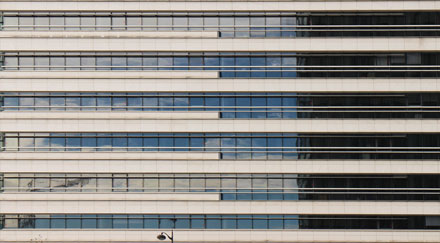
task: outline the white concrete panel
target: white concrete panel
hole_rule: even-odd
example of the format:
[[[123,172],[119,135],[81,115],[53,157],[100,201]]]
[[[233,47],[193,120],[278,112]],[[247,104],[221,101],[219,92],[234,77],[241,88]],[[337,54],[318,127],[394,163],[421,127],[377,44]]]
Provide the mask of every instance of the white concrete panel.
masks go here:
[[[79,214],[83,213],[102,214],[216,214],[220,213],[225,214],[323,214],[346,215],[440,215],[440,202],[436,202],[376,201],[174,201],[114,200],[103,201],[87,200],[79,200],[75,201],[65,200],[27,200],[5,201],[0,201],[0,212],[6,214],[31,214],[35,213],[48,214]]]
[[[258,1],[254,0],[230,1],[221,1],[221,2],[209,0],[203,1],[147,1],[109,1],[111,4],[98,1],[89,1],[85,0],[75,1],[69,1],[64,0],[55,2],[51,1],[10,1],[0,2],[0,9],[12,11],[30,11],[34,10],[47,11],[63,11],[67,10],[72,11],[88,11],[92,9],[95,11],[139,11],[144,10],[171,11],[296,11],[359,11],[360,8],[364,11],[384,11],[421,10],[432,11],[440,9],[440,4],[434,0],[393,0],[389,1],[381,0],[351,0],[347,1],[341,0],[313,1],[287,1],[283,0],[279,1],[273,0]]]
[[[418,243],[422,242],[437,243],[440,236],[440,232],[436,230],[220,230],[174,230],[174,234],[176,242],[188,243],[195,242],[231,243],[240,242],[284,242],[289,243],[293,242],[336,243],[386,243],[390,242],[403,243]],[[36,240],[57,243],[76,242],[92,243],[96,242],[129,243],[148,243],[161,242],[156,237],[162,230],[147,229],[135,230],[137,229],[122,230],[118,229],[106,230],[94,230],[90,229],[78,230],[67,230],[53,229],[51,230],[4,230],[0,231],[0,242],[4,243],[17,242],[28,242],[32,239],[37,242]]]
[[[343,78],[323,78],[309,79],[305,78],[291,79],[236,79],[207,77],[203,79],[194,78],[188,79],[177,78],[173,79],[148,79],[148,72],[56,72],[11,72],[1,71],[0,91],[24,91],[33,92],[40,91],[47,92],[51,91],[64,92],[68,91],[75,92],[253,92],[351,92],[440,92],[440,79],[432,78],[365,78]],[[198,76],[191,72],[192,77],[202,77],[202,73]],[[208,74],[217,76],[217,72]]]
[[[24,201],[28,200],[43,201],[114,201],[112,200],[121,201],[121,200],[128,201],[199,201],[216,201],[220,200],[220,194],[216,193],[181,193],[177,192],[169,193],[136,193],[132,192],[128,193],[121,192],[103,193],[97,193],[95,192],[91,193],[86,192],[74,193],[76,192],[62,193],[55,192],[47,193],[10,193],[6,192],[0,194],[0,201]]]
[[[436,119],[322,119],[282,119],[278,120],[264,119],[225,119],[207,120],[197,119],[175,120],[168,119],[166,120],[153,119],[149,120],[143,119],[128,120],[112,119],[99,119],[79,118],[75,119],[63,118],[34,118],[30,120],[26,119],[10,119],[6,118],[0,119],[0,130],[3,132],[256,132],[294,132],[335,133],[436,133],[440,132],[440,120]]]
[[[345,51],[357,52],[368,51],[376,52],[389,51],[437,51],[440,47],[440,38],[433,38],[429,37],[419,38],[400,38],[398,37],[388,38],[298,38],[294,39],[284,38],[273,39],[267,38],[260,39],[256,38],[236,38],[232,39],[222,38],[200,39],[184,38],[180,39],[172,38],[152,38],[148,39],[140,38],[63,38],[54,37],[50,38],[0,38],[1,51],[166,51],[254,51],[258,52],[271,51],[314,51],[318,52]]]
[[[6,173],[15,173],[19,172],[38,173],[309,173],[317,174],[341,173],[374,174],[425,174],[440,173],[440,161],[428,160],[356,160],[240,160],[190,159],[186,160],[176,159],[152,159],[128,158],[131,153],[127,153],[125,157],[123,153],[95,153],[96,157],[87,153],[83,156],[79,153],[57,153],[47,153],[47,156],[42,153],[0,153],[0,171]]]
[[[338,243],[344,242],[349,243],[368,243],[389,242],[404,243],[437,242],[440,237],[440,232],[435,230],[220,230],[175,230],[174,235],[177,242],[187,243],[196,242],[211,242],[216,243],[225,242],[229,243],[236,242],[284,242],[289,243],[293,242]],[[163,242],[156,239],[156,237],[162,230],[146,229],[138,230],[134,229],[128,230],[89,230],[84,230],[4,230],[0,231],[0,242],[28,242],[32,239],[47,242],[59,243],[72,242],[83,242],[87,243],[102,242],[123,243],[144,243]]]

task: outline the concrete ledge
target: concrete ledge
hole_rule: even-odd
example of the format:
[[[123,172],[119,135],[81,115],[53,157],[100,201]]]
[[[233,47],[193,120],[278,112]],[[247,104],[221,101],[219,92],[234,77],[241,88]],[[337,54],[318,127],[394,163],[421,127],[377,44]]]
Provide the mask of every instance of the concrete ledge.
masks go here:
[[[2,51],[83,51],[133,51],[137,52],[142,51],[158,51],[171,52],[175,51],[194,52],[217,52],[222,51],[226,52],[241,51],[268,52],[268,51],[283,52],[391,52],[424,51],[437,51],[440,44],[440,38],[425,37],[365,38],[348,38],[344,37],[336,38],[236,38],[233,39],[223,38],[193,39],[195,38],[154,38],[150,39],[128,38],[72,38],[66,39],[64,38],[55,37],[51,38],[0,38],[0,45]]]
[[[120,173],[288,173],[311,174],[426,174],[440,173],[440,161],[434,160],[219,160],[217,154],[211,155],[203,155],[215,157],[214,159],[152,159],[147,155],[139,154],[135,157],[133,153],[80,153],[2,153],[0,155],[0,171],[4,173]]]
[[[50,201],[44,200],[40,201],[30,200],[15,200],[13,201],[0,201],[1,212],[5,214],[31,214],[35,213],[48,214],[79,214],[83,213],[102,214],[220,214],[320,214],[353,215],[440,215],[440,202],[370,201],[145,201],[141,200],[129,201],[119,200],[105,201],[83,200],[66,201],[62,200]]]
[[[235,132],[254,133],[273,132],[277,133],[281,132],[316,133],[440,133],[440,120],[436,119],[272,119],[190,119],[182,120],[160,119],[148,120],[144,119],[126,120],[100,119],[42,118],[33,118],[31,123],[26,119],[5,118],[0,120],[0,131],[5,132],[161,132],[168,133],[172,132],[217,133],[221,132],[230,133]]]
[[[174,230],[175,239],[179,239],[178,242],[186,243],[197,242],[227,243],[246,242],[276,242],[289,243],[293,242],[316,243],[375,243],[379,242],[414,243],[426,242],[427,243],[437,243],[440,236],[439,230],[329,230],[208,230],[194,230]],[[156,239],[159,229],[127,229],[95,230],[91,229],[71,230],[54,229],[48,230],[34,230],[30,229],[20,230],[9,230],[3,229],[0,233],[0,242],[5,243],[27,243],[31,240],[40,239],[45,242],[58,243],[64,243],[69,242],[76,243],[80,242],[87,243],[103,242],[122,243],[151,243],[160,241]]]
[[[321,78],[275,79],[271,78],[265,79],[241,79],[218,78],[218,72],[206,74],[208,71],[199,74],[192,72],[187,75],[201,77],[205,74],[215,76],[210,78],[195,78],[191,79],[181,78],[148,78],[148,72],[89,72],[52,72],[13,72],[1,71],[0,76],[0,89],[4,92],[35,92],[39,91],[44,92],[335,92],[339,93],[348,92],[440,92],[440,79],[431,78]]]

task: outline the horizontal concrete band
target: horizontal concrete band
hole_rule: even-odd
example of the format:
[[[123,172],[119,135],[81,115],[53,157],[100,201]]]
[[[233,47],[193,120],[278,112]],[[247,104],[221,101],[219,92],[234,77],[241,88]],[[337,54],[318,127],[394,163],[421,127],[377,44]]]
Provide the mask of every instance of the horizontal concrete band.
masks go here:
[[[440,46],[440,38],[434,38],[430,37],[422,38],[415,38],[411,37],[401,38],[302,38],[291,39],[289,38],[269,39],[256,39],[250,38],[224,39],[220,38],[206,39],[198,39],[184,38],[180,39],[170,38],[139,39],[137,38],[110,38],[106,39],[98,38],[69,38],[69,39],[53,37],[54,38],[0,38],[0,43],[1,51],[138,51],[163,51],[167,52],[174,51],[253,51],[257,52],[278,51],[286,52],[291,51],[338,52],[363,52],[367,51],[374,52],[401,51],[437,51]]]
[[[0,76],[0,90],[15,92],[99,92],[335,92],[339,93],[346,92],[440,92],[440,79],[430,78],[388,78],[377,78],[365,79],[347,78],[343,79],[339,78],[293,79],[275,79],[271,78],[265,79],[217,79],[217,72],[202,72],[198,77],[205,75],[211,75],[216,77],[207,77],[203,79],[163,78],[148,79],[148,72],[58,72],[54,76],[52,72],[11,72],[1,71]],[[196,76],[192,72],[186,75]],[[179,72],[173,75],[183,74]]]
[[[79,157],[80,153],[59,153],[57,158],[48,155],[55,155],[56,153],[0,153],[0,171],[4,173],[114,173],[285,173],[336,174],[425,174],[440,173],[440,161],[421,161],[389,160],[235,160],[189,159],[185,160],[179,159],[128,159],[130,153],[127,153],[127,159],[118,159],[119,152],[115,154],[109,153],[102,158],[105,153],[95,153],[95,155],[88,153],[84,156]],[[9,155],[15,155],[15,159],[10,157]]]
[[[440,236],[439,230],[174,230],[174,236],[176,241],[184,243],[199,242],[225,243],[246,242],[284,242],[289,243],[293,242],[312,243],[375,243],[380,242],[413,243],[428,242],[437,243]],[[101,242],[124,243],[146,243],[161,242],[156,237],[160,232],[160,230],[148,229],[142,229],[120,230],[116,229],[108,230],[63,230],[59,229],[45,230],[34,230],[26,229],[26,231],[20,230],[4,230],[0,231],[0,242],[8,243],[12,242],[19,243],[26,243],[31,240],[40,239],[51,243],[79,242],[90,243]]]
[[[75,79],[105,79],[111,82],[116,82],[118,81],[113,79],[135,79],[139,80],[146,79],[200,79],[204,78],[211,79],[215,79],[219,77],[219,72],[215,71],[146,71],[142,72],[138,71],[80,71],[75,70],[71,71],[0,71],[0,79],[8,79],[13,82],[17,82],[17,79],[43,79],[45,80],[70,78]],[[120,85],[119,83],[115,83],[116,85]],[[90,80],[86,81],[90,83]]]
[[[139,11],[144,10],[167,11],[232,11],[236,10],[245,11],[345,11],[375,11],[430,10],[432,11],[440,9],[440,5],[438,1],[432,0],[423,0],[419,1],[413,0],[395,0],[389,1],[379,0],[363,0],[359,1],[353,0],[346,1],[342,0],[333,0],[324,2],[315,0],[309,1],[272,1],[274,0],[255,2],[257,1],[210,1],[142,1],[112,1],[112,4],[104,4],[100,1],[88,1],[83,0],[79,1],[15,1],[6,1],[0,3],[0,9],[11,11],[61,11],[65,10],[74,11],[88,11],[92,9],[95,11]]]
[[[216,31],[149,31],[81,31],[0,31],[0,38],[218,38],[218,32]]]
[[[177,120],[160,120],[156,119],[152,120],[139,119],[135,120],[129,120],[73,119],[68,118],[62,119],[40,119],[36,118],[31,120],[23,119],[0,119],[0,131],[5,132],[163,132],[167,133],[174,132],[192,132],[196,133],[207,132],[212,132],[216,133],[221,132],[244,132],[248,133],[273,132],[336,133],[440,133],[440,120],[430,119],[423,120],[419,119],[306,119],[297,119],[293,120],[285,119],[278,120],[262,119],[253,119],[247,120],[243,119],[229,120],[231,119],[208,120],[195,119]]]
[[[44,160],[82,160],[86,159],[109,160],[215,160],[219,159],[219,154],[214,152],[171,152],[173,153],[165,152],[129,152],[131,153],[123,152],[60,152],[0,152],[0,159],[6,159],[14,160],[18,159],[29,160],[37,159]]]
[[[23,112],[5,111],[0,113],[0,120],[5,119],[20,119],[29,120],[45,118],[48,119],[60,120],[67,119],[80,120],[85,119],[108,120],[131,120],[154,119],[178,119],[182,120],[189,119],[219,119],[219,112],[213,111],[171,111],[173,112],[167,111],[142,112],[132,111],[114,111],[110,112],[104,111],[83,111],[79,112],[75,111],[71,112],[63,112],[55,111],[49,112],[45,111]]]
[[[177,193],[179,192],[171,193],[95,193],[69,193],[0,193],[0,201],[19,201],[23,200],[26,201],[30,200],[41,201],[110,201],[115,200],[122,201],[120,200],[131,201],[195,201],[215,201],[220,200],[220,195],[217,193]]]
[[[440,215],[440,202],[413,202],[391,201],[146,201],[142,200],[132,201],[123,200],[115,201],[102,201],[88,200],[68,201],[62,200],[54,201],[40,200],[27,200],[5,201],[0,201],[1,213],[8,214],[31,214],[35,213],[66,214],[165,214],[219,214],[219,212],[223,214],[319,214],[342,215]]]
[[[175,240],[183,243],[200,242],[225,243],[246,242],[284,242],[289,243],[293,242],[312,243],[339,243],[343,242],[350,243],[375,243],[380,242],[413,243],[428,242],[437,243],[440,236],[440,232],[435,230],[174,230]],[[28,242],[32,239],[41,239],[45,242],[61,243],[70,242],[82,242],[87,243],[102,242],[123,243],[146,243],[161,242],[156,237],[160,230],[145,229],[117,230],[119,229],[105,230],[58,230],[54,229],[50,230],[32,230],[26,229],[26,231],[20,230],[4,230],[0,231],[0,242],[11,243],[9,242],[23,243]]]

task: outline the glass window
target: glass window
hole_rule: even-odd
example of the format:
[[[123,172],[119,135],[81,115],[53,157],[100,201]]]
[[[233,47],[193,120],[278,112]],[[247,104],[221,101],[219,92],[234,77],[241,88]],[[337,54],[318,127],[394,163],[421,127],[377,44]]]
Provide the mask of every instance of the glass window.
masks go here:
[[[128,57],[127,60],[127,66],[130,66],[126,69],[129,70],[142,70],[142,58],[140,57]]]
[[[19,66],[18,59],[18,57],[5,56],[4,59],[4,68],[7,70],[18,70]]]
[[[108,229],[113,228],[112,215],[97,215],[98,219],[97,220],[97,228],[99,228]]]
[[[115,214],[117,215],[113,215],[113,228],[118,229],[124,229],[128,228],[128,220],[127,215],[119,215]]]
[[[128,18],[127,16],[127,29],[132,31],[137,30],[141,30],[142,20],[140,16],[132,16],[134,17],[129,16]]]
[[[173,29],[176,31],[187,31],[188,29],[188,17],[182,17],[178,16],[180,17],[173,17]]]
[[[81,59],[78,57],[71,57],[67,56],[65,61],[66,63],[66,70],[80,70],[81,63]]]
[[[79,17],[67,16],[66,15],[65,20],[66,30],[80,30],[80,19]]]
[[[34,28],[34,18],[32,17],[20,16],[19,19],[20,30],[33,30]]]
[[[249,17],[236,17],[235,20],[235,25],[237,26],[236,30],[235,37],[248,37],[250,36],[249,29],[250,22]],[[239,27],[242,26],[244,27]]]
[[[62,16],[51,16],[50,19],[50,29],[53,30],[61,31],[64,30],[65,24],[64,17]]]
[[[81,228],[81,222],[80,215],[68,215],[67,219],[66,220],[66,228]]]
[[[97,228],[97,218],[96,220],[97,215],[91,215],[85,214],[87,215],[82,215],[82,228],[88,229],[87,228],[93,229],[91,228]]]
[[[97,58],[96,56],[96,70],[111,70],[112,62],[111,57],[102,57],[98,56]]]
[[[251,215],[237,215],[237,229],[252,229],[252,220]]]
[[[152,31],[157,30],[157,17],[153,17],[154,16],[150,17],[142,17],[143,30],[148,31]]]
[[[39,16],[34,18],[35,24],[35,30],[49,30],[49,17],[48,17]]]
[[[36,57],[34,58],[35,62],[35,70],[49,70],[49,57]]]
[[[96,17],[96,30],[101,31],[106,31],[111,30],[111,17],[103,16],[100,16]]]
[[[157,18],[157,25],[159,26],[158,30],[161,31],[167,31],[172,30],[172,17],[163,17],[161,16]]]
[[[65,70],[65,58],[63,57],[50,57],[50,70]]]
[[[149,229],[158,229],[159,227],[159,220],[157,215],[144,215],[144,228]]]
[[[34,58],[32,57],[19,57],[19,65],[20,70],[34,70]]]
[[[115,16],[113,16],[112,19],[112,29],[115,30],[125,30],[126,28],[126,21],[125,17]]]
[[[189,30],[192,31],[199,31],[203,30],[203,17],[189,17],[189,26],[190,26]]]
[[[3,26],[4,30],[8,31],[9,30],[18,30],[19,21],[18,23],[19,18],[14,16],[4,16],[3,19]]]
[[[90,31],[95,30],[96,23],[95,22],[95,17],[87,17],[83,16],[80,18],[81,24],[81,30],[85,30]]]
[[[53,229],[60,228],[66,228],[66,224],[65,215],[51,215],[50,229],[51,228],[55,228]]]

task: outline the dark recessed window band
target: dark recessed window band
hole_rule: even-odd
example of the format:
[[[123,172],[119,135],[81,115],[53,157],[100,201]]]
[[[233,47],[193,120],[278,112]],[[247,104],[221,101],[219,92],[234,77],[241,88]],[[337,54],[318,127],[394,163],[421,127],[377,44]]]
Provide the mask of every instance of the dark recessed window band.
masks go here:
[[[350,37],[425,36],[439,36],[440,14],[436,12],[372,12],[368,13],[350,12],[266,12],[139,12],[83,12],[79,13],[71,12],[3,12],[3,21],[0,25],[1,29],[7,31],[212,31],[219,32],[219,36],[225,38],[284,38],[307,37]]]
[[[220,194],[222,200],[440,200],[440,175],[347,175],[303,174],[119,174],[60,174],[24,173],[16,174],[6,173],[0,175],[0,192],[12,193],[19,192],[92,193],[116,193],[120,192],[139,193],[203,193]]]
[[[393,216],[383,215],[379,216],[373,215],[369,216],[353,215],[288,215],[246,214],[231,214],[227,215],[223,214],[163,214],[159,215],[153,214],[122,214],[74,214],[4,214],[0,216],[0,228],[3,229],[220,229],[228,230],[241,229],[356,229],[390,229],[403,230],[408,229],[429,230],[440,229],[440,216]]]
[[[269,93],[127,93],[64,93],[60,92],[54,93],[24,93],[5,92],[0,95],[0,109],[7,111],[149,111],[206,111],[219,112],[221,118],[243,119],[256,118],[268,119],[337,118],[440,118],[440,93],[398,93],[394,94],[352,93]]]
[[[131,52],[116,52],[110,53],[94,52],[8,52],[3,54],[5,59],[0,65],[2,70],[53,71],[72,71],[76,70],[91,71],[156,71],[160,72],[205,71],[218,72],[221,78],[287,78],[362,77],[366,78],[379,77],[439,77],[440,54],[435,52],[425,53],[313,53],[269,52],[190,52],[151,52],[147,53]]]
[[[39,151],[44,152],[55,151],[88,152],[92,151],[109,152],[212,152],[220,153],[222,159],[353,159],[440,159],[440,134],[435,133],[417,134],[309,134],[287,133],[3,133],[3,151]]]

